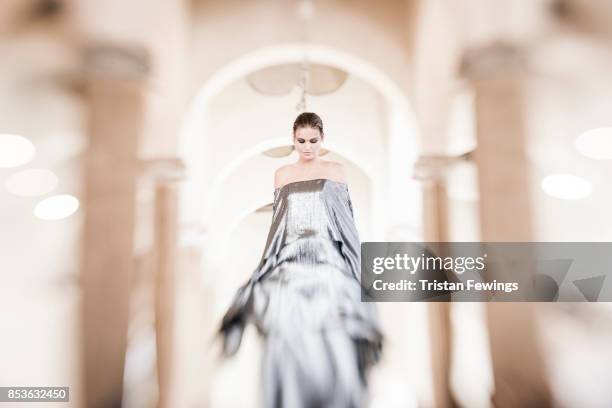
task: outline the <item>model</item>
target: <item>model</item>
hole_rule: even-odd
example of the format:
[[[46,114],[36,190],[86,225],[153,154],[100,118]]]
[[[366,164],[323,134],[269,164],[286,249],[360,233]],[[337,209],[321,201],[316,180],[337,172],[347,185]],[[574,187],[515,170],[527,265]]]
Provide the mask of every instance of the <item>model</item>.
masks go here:
[[[239,288],[223,319],[218,333],[223,336],[223,352],[225,356],[232,356],[239,347],[245,324],[253,322],[265,341],[262,372],[263,399],[265,408],[364,407],[368,401],[367,380],[369,368],[380,359],[383,338],[380,328],[375,303],[361,302],[360,265],[360,241],[353,217],[353,209],[342,165],[318,157],[324,136],[322,119],[314,113],[306,112],[298,116],[293,125],[293,143],[300,157],[297,162],[276,170],[272,221],[261,261],[248,281]]]

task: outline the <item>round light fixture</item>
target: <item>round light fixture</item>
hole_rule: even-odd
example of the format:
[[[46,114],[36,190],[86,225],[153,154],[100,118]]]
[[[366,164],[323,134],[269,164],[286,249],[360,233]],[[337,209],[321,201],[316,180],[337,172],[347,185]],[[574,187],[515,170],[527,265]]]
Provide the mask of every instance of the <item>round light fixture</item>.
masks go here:
[[[71,215],[76,212],[79,206],[79,202],[78,199],[71,195],[57,195],[45,199],[38,203],[34,209],[34,214],[39,218],[45,220],[57,220],[69,217]]]
[[[552,197],[567,200],[576,200],[588,197],[592,192],[592,186],[590,182],[580,177],[569,174],[553,174],[544,178],[541,183],[541,187],[545,193]]]
[[[295,150],[293,145],[287,145],[285,146],[281,146],[269,149],[262,152],[262,154],[268,157],[275,158],[279,158],[289,156]],[[330,153],[329,149],[321,148],[319,152],[319,156],[324,156]]]
[[[301,80],[304,69],[302,64],[295,63],[293,64],[285,64],[266,67],[251,73],[245,77],[247,82],[256,92],[265,95],[276,96],[289,94],[296,87],[300,87]],[[308,80],[305,85],[307,94],[312,95],[320,95],[333,93],[339,89],[346,81],[348,77],[348,73],[337,68],[319,64],[309,64],[307,69],[308,71]]]
[[[27,139],[21,136],[10,134],[0,134],[0,168],[8,168],[17,167],[27,163],[33,159],[36,150],[33,144]]]
[[[582,154],[590,158],[601,160],[612,160],[612,127],[606,128],[596,128],[585,132],[577,138],[575,144],[578,151]]]
[[[53,190],[58,185],[58,178],[52,171],[44,169],[27,169],[11,175],[6,179],[5,186],[7,191],[15,195],[25,197],[31,197],[43,195]]]

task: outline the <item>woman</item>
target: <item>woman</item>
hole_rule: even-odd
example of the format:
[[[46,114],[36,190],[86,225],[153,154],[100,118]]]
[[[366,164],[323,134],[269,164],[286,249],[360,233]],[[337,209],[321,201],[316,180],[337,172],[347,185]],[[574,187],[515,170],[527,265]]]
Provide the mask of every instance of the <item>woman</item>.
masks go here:
[[[265,339],[263,363],[263,395],[265,408],[365,407],[367,396],[367,370],[379,360],[382,347],[382,336],[374,303],[360,302],[360,242],[353,218],[353,209],[342,165],[338,163],[319,159],[319,152],[324,136],[322,120],[315,113],[305,112],[298,116],[293,125],[293,143],[300,157],[296,163],[281,167],[276,171],[272,222],[261,261],[250,278],[237,292],[223,319],[219,332],[224,337],[223,351],[226,356],[233,355],[239,347],[245,324],[251,320]]]

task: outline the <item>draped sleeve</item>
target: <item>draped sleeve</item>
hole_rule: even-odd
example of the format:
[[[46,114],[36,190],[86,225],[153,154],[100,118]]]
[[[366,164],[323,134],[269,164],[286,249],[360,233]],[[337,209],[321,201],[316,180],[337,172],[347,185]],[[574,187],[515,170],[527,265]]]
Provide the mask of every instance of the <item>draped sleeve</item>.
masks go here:
[[[353,209],[348,188],[345,184],[340,184],[336,187],[339,189],[336,193],[332,195],[328,201],[329,211],[332,216],[334,229],[333,234],[335,240],[339,243],[341,252],[346,261],[349,266],[349,270],[355,280],[361,282],[360,270],[361,256],[359,235],[355,225]]]
[[[285,200],[281,200],[280,189],[276,188],[274,192],[272,221],[262,256],[259,263],[252,273],[248,281],[238,288],[229,307],[223,317],[216,336],[222,336],[223,342],[222,351],[224,355],[229,356],[235,354],[240,345],[245,327],[251,315],[253,304],[253,298],[252,296],[255,284],[265,276],[265,274],[273,269],[277,262],[277,255],[282,245],[285,225],[285,218],[280,215],[283,211],[286,204]]]
[[[361,375],[370,367],[379,361],[382,353],[382,347],[384,337],[381,331],[378,312],[373,303],[364,302],[348,305],[343,313],[351,318],[345,319],[345,328],[351,335],[355,343]],[[336,227],[334,233],[337,237],[342,255],[346,261],[353,278],[361,285],[361,244],[355,222],[353,208],[347,184],[339,184],[340,191],[333,195],[337,198],[329,201],[334,222]]]

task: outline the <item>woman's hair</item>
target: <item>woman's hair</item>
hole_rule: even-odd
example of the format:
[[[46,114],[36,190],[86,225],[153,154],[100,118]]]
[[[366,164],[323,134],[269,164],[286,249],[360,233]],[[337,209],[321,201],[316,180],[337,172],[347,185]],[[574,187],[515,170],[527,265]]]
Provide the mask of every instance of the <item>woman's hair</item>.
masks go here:
[[[295,136],[295,132],[298,128],[309,127],[318,129],[321,134],[323,134],[323,124],[322,120],[316,113],[310,112],[304,112],[297,116],[294,122],[293,127],[293,132]]]

